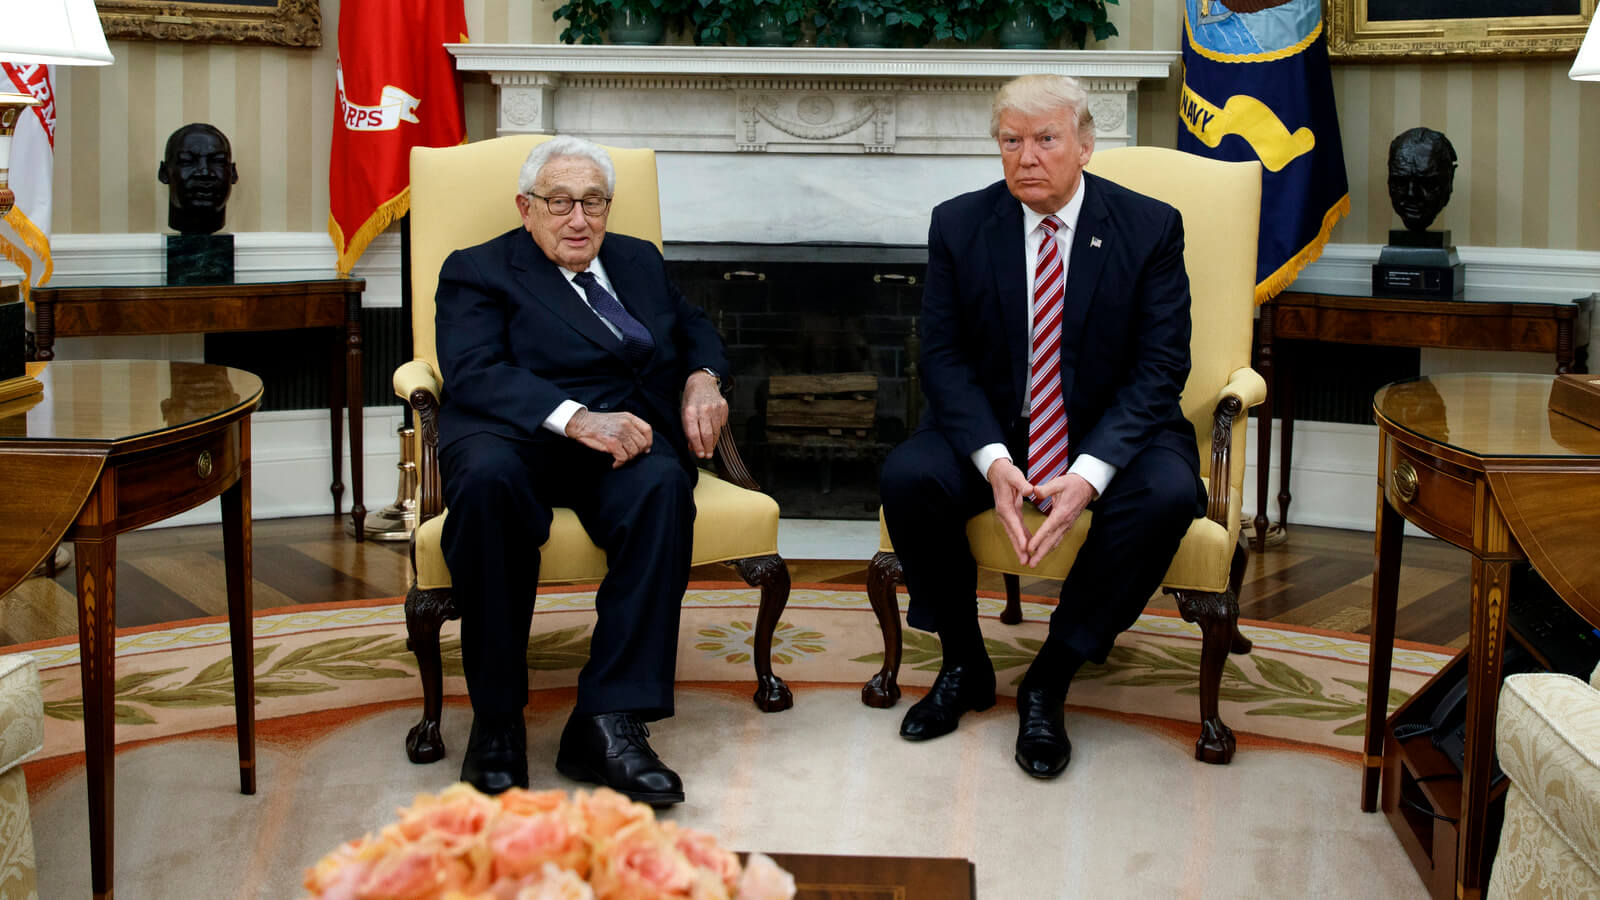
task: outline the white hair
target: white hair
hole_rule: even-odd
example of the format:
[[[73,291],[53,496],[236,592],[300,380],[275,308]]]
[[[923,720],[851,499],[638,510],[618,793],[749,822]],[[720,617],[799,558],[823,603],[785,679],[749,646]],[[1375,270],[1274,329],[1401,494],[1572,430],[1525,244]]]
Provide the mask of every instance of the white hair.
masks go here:
[[[996,93],[992,104],[990,130],[991,137],[998,138],[1000,117],[1008,110],[1034,117],[1060,109],[1070,109],[1074,113],[1080,141],[1090,139],[1094,133],[1093,117],[1089,109],[1087,93],[1078,80],[1070,76],[1047,74],[1024,75],[1008,82]]]
[[[558,135],[536,146],[529,154],[519,172],[518,192],[524,194],[532,192],[544,167],[553,160],[561,158],[579,158],[591,161],[600,169],[604,178],[608,195],[614,194],[615,185],[615,167],[607,151],[593,142],[571,135]]]

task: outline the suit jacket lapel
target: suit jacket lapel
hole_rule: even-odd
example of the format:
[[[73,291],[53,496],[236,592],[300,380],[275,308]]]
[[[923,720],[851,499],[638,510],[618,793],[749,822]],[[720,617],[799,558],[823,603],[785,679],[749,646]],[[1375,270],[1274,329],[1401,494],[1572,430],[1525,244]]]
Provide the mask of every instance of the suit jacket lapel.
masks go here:
[[[1085,193],[1077,227],[1073,233],[1062,311],[1061,369],[1063,400],[1070,405],[1075,367],[1082,349],[1082,330],[1107,254],[1104,243],[1112,237],[1101,190],[1092,175],[1084,172],[1080,186]]]
[[[587,339],[621,358],[621,343],[604,325],[593,310],[588,307],[556,265],[546,257],[530,236],[515,242],[511,263],[514,268],[525,274],[519,281],[529,296],[546,307],[560,320]]]
[[[1031,350],[1029,335],[1031,324],[1028,319],[1026,260],[1023,242],[1021,204],[1007,192],[1003,192],[996,205],[994,214],[984,225],[996,292],[1001,308],[1012,369],[1014,395],[1019,406],[1013,413],[1019,415],[1026,413],[1020,406],[1025,393]]]

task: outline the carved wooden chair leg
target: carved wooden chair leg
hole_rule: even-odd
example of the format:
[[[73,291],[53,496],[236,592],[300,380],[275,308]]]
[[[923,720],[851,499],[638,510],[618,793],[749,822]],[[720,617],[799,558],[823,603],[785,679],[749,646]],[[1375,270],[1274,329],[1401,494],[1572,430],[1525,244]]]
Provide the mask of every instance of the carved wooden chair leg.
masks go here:
[[[1231,562],[1229,582],[1229,590],[1236,599],[1240,596],[1249,552],[1249,544],[1241,535]],[[1236,620],[1229,652],[1235,654],[1249,654],[1253,648],[1253,642],[1240,632]]]
[[[896,553],[878,552],[869,565],[867,580],[867,594],[877,618],[884,641],[884,658],[882,668],[862,688],[862,702],[870,707],[891,708],[902,695],[897,680],[902,652],[902,636],[899,611],[895,587],[902,579],[902,569]]]
[[[1221,720],[1219,712],[1220,681],[1236,629],[1238,614],[1237,598],[1231,592],[1211,593],[1178,590],[1177,595],[1179,611],[1185,620],[1199,624],[1203,639],[1199,678],[1201,729],[1195,752],[1196,759],[1207,763],[1226,764],[1232,759],[1236,745],[1233,733]]]
[[[444,620],[456,617],[449,589],[420,590],[414,586],[408,592],[405,604],[408,637],[407,644],[417,658],[419,674],[423,689],[423,714],[421,720],[409,730],[406,741],[407,756],[414,763],[431,763],[443,758],[446,752],[440,731],[442,707],[442,669],[439,633]]]
[[[1003,575],[1007,598],[1006,606],[1000,617],[1000,621],[1005,624],[1012,625],[1018,624],[1023,620],[1020,608],[1020,581],[1019,576],[1007,573]]]
[[[791,582],[786,562],[778,554],[734,560],[730,562],[747,584],[761,588],[761,599],[754,635],[754,662],[758,685],[753,696],[754,703],[764,712],[778,712],[789,708],[794,704],[789,686],[772,671],[772,642],[774,633],[789,598]]]

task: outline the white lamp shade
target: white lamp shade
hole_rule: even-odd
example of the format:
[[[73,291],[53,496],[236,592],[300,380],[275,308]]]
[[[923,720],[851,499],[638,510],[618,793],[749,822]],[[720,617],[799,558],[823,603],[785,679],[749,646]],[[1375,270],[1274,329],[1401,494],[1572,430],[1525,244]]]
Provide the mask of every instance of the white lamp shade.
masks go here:
[[[1569,77],[1573,80],[1583,80],[1600,81],[1600,11],[1591,20],[1585,39],[1569,72]]]
[[[5,12],[0,12],[0,61],[15,63],[34,63],[54,65],[106,65],[113,62],[94,4],[93,0],[5,0]]]

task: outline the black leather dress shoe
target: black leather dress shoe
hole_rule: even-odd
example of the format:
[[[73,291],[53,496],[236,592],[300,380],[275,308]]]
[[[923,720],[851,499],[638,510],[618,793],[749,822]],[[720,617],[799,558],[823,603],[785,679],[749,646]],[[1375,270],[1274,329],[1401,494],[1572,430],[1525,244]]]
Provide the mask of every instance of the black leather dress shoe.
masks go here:
[[[932,739],[954,731],[962,714],[969,710],[983,712],[995,704],[995,678],[992,666],[985,664],[948,665],[941,669],[928,693],[908,710],[902,722],[899,735],[908,740],[919,741]]]
[[[475,716],[467,750],[462,763],[461,779],[486,794],[495,795],[514,787],[528,788],[529,784],[526,750],[525,728],[522,713],[518,712],[497,716]]]
[[[1058,692],[1042,689],[1025,687],[1018,695],[1019,730],[1016,745],[1015,760],[1024,771],[1037,778],[1055,778],[1067,767],[1071,754],[1071,745],[1064,727],[1064,695]]]
[[[590,716],[571,715],[562,733],[556,764],[558,772],[575,780],[602,784],[636,801],[656,806],[664,806],[683,802],[685,797],[680,777],[660,760],[649,744],[647,727],[629,712],[613,712]]]

